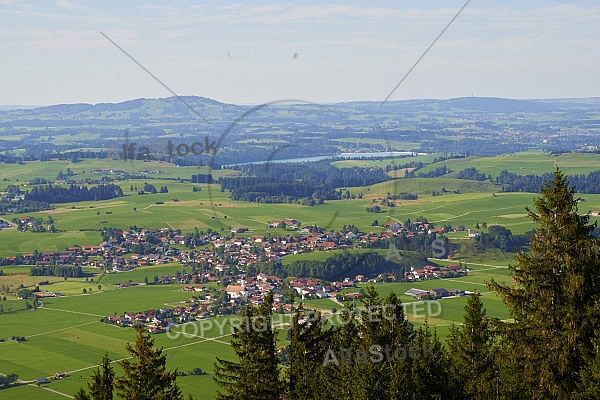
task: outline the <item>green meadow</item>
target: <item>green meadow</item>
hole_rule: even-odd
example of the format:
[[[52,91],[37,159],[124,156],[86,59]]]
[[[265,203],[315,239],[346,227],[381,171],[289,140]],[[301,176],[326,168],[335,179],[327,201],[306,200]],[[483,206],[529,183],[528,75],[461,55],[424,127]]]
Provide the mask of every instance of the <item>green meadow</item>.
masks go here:
[[[479,171],[494,177],[498,176],[499,172],[505,170],[519,175],[551,173],[557,167],[567,174],[585,174],[600,169],[600,158],[598,154],[564,153],[556,156],[546,152],[536,151],[528,151],[511,154],[506,154],[493,157],[470,157],[455,159],[451,159],[430,164],[418,172],[428,172],[444,165],[453,171],[457,172],[466,168],[474,167]]]

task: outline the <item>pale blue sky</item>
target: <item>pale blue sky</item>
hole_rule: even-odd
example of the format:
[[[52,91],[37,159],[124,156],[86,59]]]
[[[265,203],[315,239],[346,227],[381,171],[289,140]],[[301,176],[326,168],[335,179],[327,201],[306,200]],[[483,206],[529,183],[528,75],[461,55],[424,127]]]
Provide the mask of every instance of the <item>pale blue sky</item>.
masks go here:
[[[0,0],[0,104],[42,104],[88,102],[113,102],[142,97],[169,97],[170,93],[100,34],[101,30],[179,95],[197,95],[237,104],[258,103],[291,98],[317,102],[384,99],[464,4],[466,0],[365,2],[348,0],[323,4],[315,1],[238,3],[222,1],[202,2],[104,1],[100,2]],[[580,97],[600,96],[600,4],[596,1],[496,1],[472,0],[390,99],[445,98],[476,95],[521,98]]]

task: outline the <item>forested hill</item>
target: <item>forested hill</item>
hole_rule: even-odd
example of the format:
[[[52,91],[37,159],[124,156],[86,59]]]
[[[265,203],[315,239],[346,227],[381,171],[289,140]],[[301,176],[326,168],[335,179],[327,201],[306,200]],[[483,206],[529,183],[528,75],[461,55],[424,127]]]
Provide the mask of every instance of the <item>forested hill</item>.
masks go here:
[[[345,152],[379,152],[392,150],[416,152],[438,152],[443,148],[447,153],[478,155],[494,155],[534,148],[552,151],[592,151],[600,149],[600,98],[536,100],[523,100],[473,97],[443,100],[417,100],[391,101],[384,104],[363,101],[332,104],[278,101],[258,106],[227,104],[201,97],[185,96],[182,101],[174,97],[158,99],[137,99],[115,104],[68,104],[43,107],[0,111],[0,161],[13,162],[61,157],[72,157],[74,152],[80,157],[106,157],[111,146],[121,150],[124,143],[136,142],[138,147],[147,146],[158,140],[189,144],[205,141],[206,136],[217,144],[217,155],[174,157],[178,164],[196,165],[200,163],[217,166],[240,163],[311,156],[330,156]]]

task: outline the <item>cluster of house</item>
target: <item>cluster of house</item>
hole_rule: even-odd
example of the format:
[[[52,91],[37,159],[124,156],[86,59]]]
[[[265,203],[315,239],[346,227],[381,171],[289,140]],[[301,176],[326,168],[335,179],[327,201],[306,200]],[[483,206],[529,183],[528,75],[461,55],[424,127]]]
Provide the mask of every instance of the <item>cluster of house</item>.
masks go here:
[[[61,252],[45,252],[16,256],[6,257],[5,262],[32,265],[65,264],[69,265],[99,267],[117,272],[131,270],[141,265],[176,263],[192,267],[192,271],[154,278],[152,283],[163,284],[175,283],[186,285],[223,280],[237,283],[227,286],[226,291],[229,299],[235,303],[239,298],[258,303],[263,294],[278,287],[281,277],[260,275],[246,278],[244,271],[253,265],[275,261],[288,254],[298,254],[309,251],[355,248],[381,240],[388,239],[400,234],[409,235],[442,233],[442,229],[425,222],[412,222],[406,226],[395,223],[387,225],[388,230],[377,233],[333,232],[323,233],[313,227],[306,227],[295,234],[271,235],[224,235],[214,232],[204,234],[198,240],[203,243],[212,245],[186,250],[179,250],[180,246],[186,243],[186,238],[178,231],[171,229],[144,229],[114,232],[113,236],[98,246],[73,246]],[[363,275],[348,277],[339,282],[325,283],[315,279],[295,278],[290,284],[300,298],[339,298],[339,292],[367,279]],[[425,266],[405,273],[404,279],[411,281],[434,278],[454,277],[463,275],[468,272],[456,264],[445,267]],[[287,218],[277,223],[284,223],[288,226],[299,225],[298,221]],[[125,288],[139,284],[135,282],[118,283],[117,288]],[[380,280],[395,280],[400,277],[386,273]],[[132,249],[140,248],[142,244],[146,254],[132,254]]]
[[[361,282],[366,281],[363,275],[357,275],[354,279],[346,278],[342,281],[338,281],[330,283],[316,279],[308,278],[294,278],[290,279],[290,285],[301,299],[324,298],[330,298],[337,299],[340,292],[344,289],[355,287],[355,282]]]
[[[102,319],[103,322],[124,327],[142,325],[151,333],[159,333],[166,332],[168,326],[208,318],[217,314],[233,314],[242,302],[250,302],[254,304],[260,304],[264,296],[270,291],[274,291],[274,310],[291,311],[291,305],[286,303],[279,291],[282,278],[261,274],[253,278],[243,279],[222,289],[227,295],[224,299],[222,304],[218,304],[220,296],[210,292],[202,285],[184,285],[180,290],[188,292],[202,293],[202,296],[193,296],[184,305],[133,312],[126,312],[122,315],[110,315]]]
[[[299,229],[300,227],[300,222],[295,219],[289,218],[285,218],[285,219],[278,221],[273,221],[267,224],[267,228],[280,228],[295,229]]]
[[[463,296],[466,294],[464,290],[448,290],[444,288],[437,288],[429,290],[426,290],[411,288],[403,294],[408,295],[420,300],[434,300],[454,296]]]
[[[100,320],[102,322],[123,327],[128,327],[142,325],[151,333],[159,333],[166,332],[168,326],[206,318],[213,316],[209,311],[210,302],[212,299],[212,294],[207,294],[202,301],[196,297],[191,298],[183,305],[179,305],[171,308],[167,307],[142,311],[130,312],[126,312],[121,316],[116,314],[104,317]]]
[[[289,254],[299,254],[307,251],[344,249],[356,247],[401,235],[412,236],[420,234],[434,234],[443,232],[443,228],[435,228],[431,223],[413,222],[407,226],[397,223],[386,223],[387,230],[378,233],[336,232],[321,233],[315,226],[306,226],[294,234],[237,236],[249,230],[243,227],[233,228],[231,236],[215,233],[205,234],[198,240],[202,243],[213,243],[214,250],[205,248],[200,251],[198,247],[192,251],[179,251],[175,245],[184,245],[187,239],[178,231],[166,228],[120,231],[113,237],[97,246],[73,246],[61,252],[50,252],[23,254],[18,261],[16,256],[5,257],[5,264],[41,265],[62,264],[108,268],[116,272],[132,270],[138,266],[179,262],[185,264],[203,263],[215,268],[217,272],[222,272],[231,266],[224,260],[233,260],[236,266],[243,267],[261,262],[271,262]],[[269,224],[274,226],[299,227],[300,223],[291,217]],[[152,252],[145,251],[145,254],[131,254],[138,244],[153,248]]]
[[[123,180],[130,179],[136,175],[126,171],[115,169],[100,168],[90,171],[93,173],[105,175],[115,175],[115,180]],[[139,171],[138,174],[142,173],[143,174],[154,174],[156,175],[164,173],[160,170],[155,170],[145,169]],[[103,176],[103,180],[111,179]]]
[[[415,281],[427,279],[448,278],[452,278],[464,276],[468,274],[468,270],[462,268],[462,266],[455,264],[449,264],[451,265],[441,267],[428,265],[421,268],[417,268],[411,267],[410,271],[405,272],[404,275],[405,279],[409,281]]]
[[[151,333],[159,333],[166,332],[168,326],[208,318],[216,315],[231,314],[235,312],[243,302],[259,304],[268,292],[273,292],[273,311],[282,312],[292,312],[292,307],[281,293],[281,286],[283,281],[280,277],[259,273],[256,277],[242,278],[222,289],[226,296],[222,297],[200,285],[183,285],[180,290],[188,292],[203,293],[199,296],[193,296],[183,305],[171,308],[167,307],[142,311],[126,312],[122,315],[110,315],[103,318],[102,322],[123,327],[142,325]],[[335,301],[343,289],[355,287],[355,282],[366,281],[363,275],[359,275],[353,279],[348,278],[344,281],[330,283],[318,279],[302,278],[292,278],[289,283],[297,295],[302,299],[315,298],[331,298]],[[347,293],[342,296],[344,300],[361,297],[362,293]],[[121,288],[139,285],[133,282],[124,282],[117,285]]]

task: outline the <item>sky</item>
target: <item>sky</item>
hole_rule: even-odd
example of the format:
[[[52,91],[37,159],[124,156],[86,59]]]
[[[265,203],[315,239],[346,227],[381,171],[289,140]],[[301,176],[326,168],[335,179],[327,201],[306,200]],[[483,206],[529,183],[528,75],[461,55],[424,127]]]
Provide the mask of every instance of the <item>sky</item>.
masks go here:
[[[285,99],[298,99],[319,103],[361,100],[384,101],[413,66],[413,70],[391,96],[389,100],[478,96],[519,98],[600,97],[600,5],[597,1],[471,0],[415,67],[417,61],[464,5],[467,0],[437,0],[365,2],[352,0],[324,2],[255,1],[250,4],[224,1],[60,1],[0,0],[0,105],[45,105],[49,104],[118,102],[136,98],[154,98],[189,95],[203,96],[227,103],[256,104]],[[166,88],[106,38],[108,37],[164,84]]]

